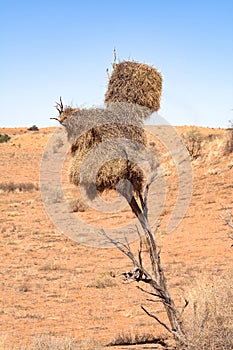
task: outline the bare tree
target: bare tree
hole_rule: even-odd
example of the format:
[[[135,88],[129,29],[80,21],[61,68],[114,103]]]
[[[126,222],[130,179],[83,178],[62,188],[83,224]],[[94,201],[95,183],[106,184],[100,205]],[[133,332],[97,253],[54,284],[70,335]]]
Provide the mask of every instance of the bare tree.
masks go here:
[[[139,247],[137,257],[132,251],[126,238],[124,243],[112,239],[104,230],[101,230],[102,235],[104,236],[132,261],[134,268],[130,271],[121,273],[124,277],[124,282],[141,282],[151,287],[149,291],[139,286],[137,286],[141,291],[149,295],[152,299],[146,299],[155,302],[161,302],[166,312],[168,320],[168,324],[159,319],[156,315],[149,311],[143,306],[141,306],[142,310],[149,316],[156,320],[161,325],[170,333],[174,336],[175,340],[180,344],[185,345],[186,341],[185,332],[182,323],[182,315],[186,306],[188,305],[187,299],[183,308],[179,310],[170,294],[160,257],[160,251],[156,239],[156,234],[159,224],[153,232],[148,220],[148,206],[147,204],[149,189],[156,176],[154,176],[145,188],[144,196],[140,196],[141,208],[139,205],[135,197],[128,187],[120,188],[116,189],[125,197],[133,212],[136,216],[143,230],[145,237],[148,255],[149,255],[150,267],[145,267],[142,254],[142,247],[143,243],[141,235],[137,227],[137,231],[139,238]],[[152,273],[148,272],[152,269]]]

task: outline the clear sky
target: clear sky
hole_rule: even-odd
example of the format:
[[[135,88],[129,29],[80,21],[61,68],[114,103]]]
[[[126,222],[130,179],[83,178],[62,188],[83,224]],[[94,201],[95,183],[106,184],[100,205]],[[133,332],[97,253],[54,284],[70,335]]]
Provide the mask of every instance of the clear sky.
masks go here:
[[[86,107],[103,104],[108,79],[106,69],[111,69],[114,46],[119,60],[133,60],[153,65],[161,71],[164,80],[162,101],[160,113],[171,125],[200,125],[212,127],[229,127],[228,119],[233,120],[233,42],[233,0],[198,0],[194,1],[170,0],[76,0],[42,0],[38,1],[28,0],[0,0],[0,126],[30,126],[35,124],[39,127],[57,125],[48,118],[57,115],[54,105],[61,95],[65,103]]]

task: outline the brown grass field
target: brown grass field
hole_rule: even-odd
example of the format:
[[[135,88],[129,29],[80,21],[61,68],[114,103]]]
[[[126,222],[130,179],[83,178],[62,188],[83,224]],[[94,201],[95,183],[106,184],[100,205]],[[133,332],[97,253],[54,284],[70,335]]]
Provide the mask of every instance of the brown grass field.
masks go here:
[[[55,128],[44,128],[37,132],[29,131],[25,128],[1,128],[0,134],[8,134],[11,138],[9,142],[0,144],[0,235],[0,350],[21,349],[103,349],[109,343],[134,343],[148,339],[147,344],[138,345],[134,344],[108,347],[105,349],[162,349],[164,344],[149,344],[149,340],[163,339],[169,349],[172,349],[172,339],[163,328],[141,310],[140,305],[145,305],[163,319],[165,315],[161,305],[146,301],[146,296],[135,287],[135,283],[123,284],[121,277],[113,279],[112,274],[118,274],[131,268],[130,261],[115,248],[93,248],[78,244],[59,232],[50,220],[44,208],[39,189],[39,170],[42,153]],[[183,306],[184,298],[201,301],[205,310],[206,306],[204,297],[218,282],[217,294],[225,305],[230,304],[230,293],[227,300],[224,296],[231,280],[233,250],[228,234],[230,229],[219,217],[225,214],[225,208],[233,213],[233,153],[224,155],[223,151],[227,132],[226,129],[198,128],[203,137],[200,156],[192,161],[194,181],[193,195],[186,215],[174,232],[167,234],[165,229],[177,195],[177,176],[174,165],[168,155],[161,158],[166,186],[166,202],[161,217],[162,221],[158,233],[158,242],[161,249],[161,256],[171,293],[179,306]],[[83,212],[77,213],[82,219],[100,226],[105,224],[116,225],[132,215],[128,209],[124,213],[100,215],[85,207]],[[64,190],[70,202],[78,198],[78,190],[69,184],[66,174],[69,158],[64,167]],[[177,133],[182,134],[192,127],[177,127]],[[185,312],[189,320],[192,305],[191,301]],[[22,191],[16,186],[24,184]],[[137,247],[137,241],[131,245]],[[214,300],[211,295],[208,300]]]

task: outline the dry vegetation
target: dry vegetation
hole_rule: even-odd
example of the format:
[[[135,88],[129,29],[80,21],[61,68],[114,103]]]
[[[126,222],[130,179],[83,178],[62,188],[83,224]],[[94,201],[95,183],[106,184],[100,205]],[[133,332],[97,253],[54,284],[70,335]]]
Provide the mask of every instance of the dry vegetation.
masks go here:
[[[193,128],[182,135],[185,145],[189,153],[192,160],[194,160],[198,158],[201,154],[201,145],[203,140],[203,136],[200,131],[196,128],[193,127]]]
[[[202,349],[203,350],[228,350],[233,348],[233,328],[232,324],[233,316],[233,278],[232,271],[231,271],[222,276],[209,276],[206,278],[202,278],[194,285],[192,290],[188,294],[189,306],[187,309],[185,317],[186,325],[186,332],[188,341],[185,349],[190,350]]]
[[[136,104],[149,108],[151,111],[158,111],[160,107],[160,101],[162,89],[162,75],[158,72],[156,68],[141,63],[129,61],[124,61],[122,62],[113,64],[113,68],[114,68],[109,80],[108,88],[105,95],[105,101],[107,104],[111,102],[124,102]]]
[[[10,140],[10,136],[6,134],[0,134],[0,143],[8,142]]]
[[[228,129],[226,136],[224,151],[225,156],[226,155],[230,155],[229,154],[233,153],[233,124],[232,122],[231,128]]]
[[[76,198],[76,199],[71,200],[69,204],[70,204],[70,209],[71,207],[72,212],[85,212],[88,208],[88,207],[84,201],[80,198]]]
[[[19,183],[9,182],[7,183],[0,183],[0,191],[6,192],[23,191],[29,191],[38,190],[38,185],[30,182],[24,183]]]
[[[166,347],[162,343],[169,343],[161,328],[140,309],[140,305],[145,303],[145,299],[133,284],[121,284],[119,279],[113,279],[110,275],[116,275],[130,268],[127,260],[116,249],[96,249],[79,245],[57,231],[45,213],[37,186],[41,154],[52,131],[48,129],[34,133],[23,130],[1,130],[2,134],[7,133],[11,138],[9,142],[1,144],[1,154],[0,173],[5,176],[1,178],[0,205],[1,214],[0,223],[1,242],[0,247],[0,320],[0,349],[5,350],[96,349],[102,349],[112,342],[132,345],[110,346],[106,349],[141,349],[141,346],[161,349]],[[160,247],[169,286],[181,309],[183,305],[183,298],[189,299],[189,303],[184,312],[188,337],[187,350],[223,350],[232,348],[232,276],[232,240],[228,238],[230,228],[219,216],[225,217],[226,207],[231,213],[233,209],[232,190],[232,153],[224,154],[224,148],[227,132],[223,130],[199,128],[203,136],[201,155],[193,161],[194,183],[193,197],[186,216],[174,233],[166,235],[166,225],[176,199],[177,190],[174,181],[176,174],[169,155],[161,157],[162,166],[167,169],[165,180],[168,192],[163,211],[163,218],[158,234],[158,242]],[[84,220],[93,224],[104,225],[107,221],[114,225],[121,223],[131,214],[127,210],[114,216],[100,215],[89,208],[85,211],[76,213]],[[77,200],[77,194],[65,177],[64,191],[70,200]],[[148,304],[161,319],[165,319],[163,311],[158,305],[147,301]],[[177,128],[180,134],[186,133],[190,128]],[[36,187],[25,185],[25,190],[19,190],[19,184],[31,184]],[[67,173],[68,159],[63,173]],[[132,249],[137,250],[137,244],[133,244]],[[135,345],[145,341],[145,345]]]

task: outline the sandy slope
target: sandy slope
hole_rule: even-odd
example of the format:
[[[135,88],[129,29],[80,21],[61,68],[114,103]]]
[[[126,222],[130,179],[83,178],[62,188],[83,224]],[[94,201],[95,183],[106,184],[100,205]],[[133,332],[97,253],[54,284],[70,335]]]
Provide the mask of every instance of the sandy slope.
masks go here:
[[[121,278],[111,278],[111,273],[115,274],[131,269],[130,262],[116,249],[93,248],[78,244],[59,232],[50,220],[44,208],[39,190],[28,191],[0,192],[0,235],[0,350],[2,342],[13,346],[28,345],[42,334],[73,338],[83,342],[80,348],[93,349],[101,348],[122,333],[140,334],[151,333],[156,337],[164,331],[140,310],[140,304],[157,309],[145,301],[145,297],[133,284],[121,285]],[[187,213],[178,227],[170,234],[166,234],[166,228],[178,194],[178,182],[177,170],[168,151],[160,145],[159,158],[163,169],[166,197],[161,213],[162,222],[158,234],[158,240],[162,250],[161,254],[171,291],[180,305],[186,290],[190,289],[193,282],[203,275],[222,274],[232,266],[232,252],[227,234],[229,230],[219,217],[227,207],[232,211],[233,201],[233,155],[224,156],[222,151],[227,130],[219,129],[199,128],[203,136],[201,157],[192,162],[193,172],[193,193]],[[31,132],[23,128],[15,129],[0,129],[0,133],[7,133],[12,137],[8,143],[0,144],[0,183],[13,182],[17,184],[31,182],[37,185],[39,181],[39,170],[42,154],[46,144],[55,128],[42,129],[38,132]],[[113,227],[125,223],[133,217],[128,208],[122,213],[104,215],[88,208],[84,213],[77,214],[84,221],[101,226],[105,225]],[[78,196],[78,191],[69,184],[66,175],[69,159],[65,162],[63,175],[64,189],[68,201]],[[186,132],[191,127],[177,127],[178,134]],[[158,316],[163,317],[162,308],[157,306]],[[133,243],[133,248],[137,249],[137,243]]]

